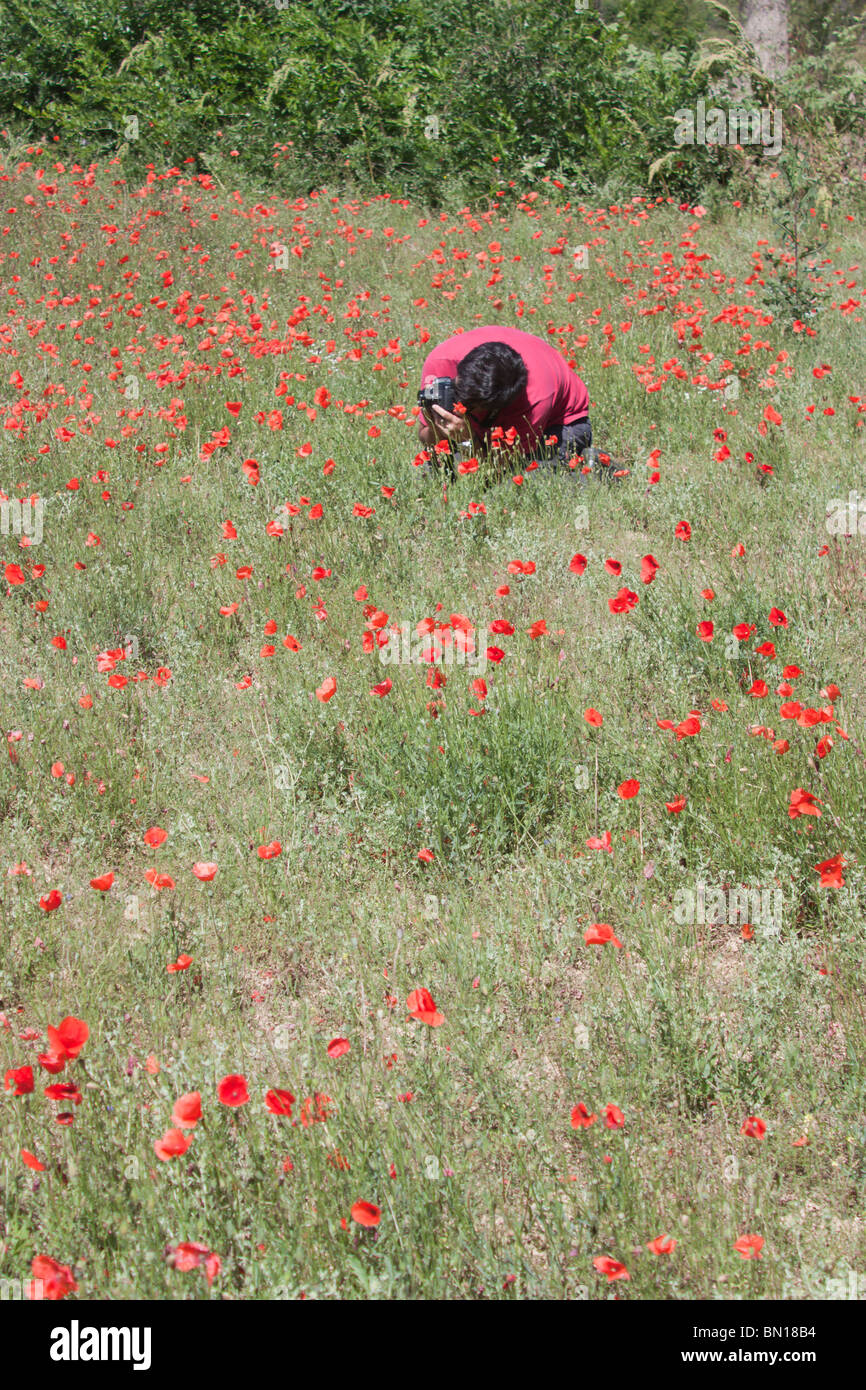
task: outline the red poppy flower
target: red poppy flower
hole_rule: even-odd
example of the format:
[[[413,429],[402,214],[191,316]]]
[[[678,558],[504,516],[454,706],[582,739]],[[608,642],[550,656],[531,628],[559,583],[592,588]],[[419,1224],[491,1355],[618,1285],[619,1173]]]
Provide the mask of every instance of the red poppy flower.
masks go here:
[[[611,832],[607,829],[601,837],[591,836],[586,841],[586,846],[592,850],[605,851],[611,854],[613,853]]]
[[[806,815],[820,817],[822,813],[820,806],[815,796],[802,788],[796,788],[790,792],[790,802],[788,810],[789,818],[793,819]]]
[[[193,1128],[202,1117],[201,1098],[200,1092],[196,1091],[181,1095],[175,1102],[172,1111],[172,1121],[174,1125],[182,1129]]]
[[[95,890],[103,892],[108,891],[114,883],[114,874],[111,870],[104,874],[91,879],[90,886]]]
[[[665,1235],[660,1235],[647,1243],[646,1248],[653,1254],[659,1256],[663,1254],[672,1254],[677,1244],[676,1240]]]
[[[756,1233],[740,1236],[733,1246],[743,1259],[762,1259],[761,1251],[764,1244],[764,1238]]]
[[[373,1228],[379,1225],[381,1217],[381,1210],[375,1204],[365,1201],[358,1201],[353,1204],[350,1214],[353,1220],[362,1227]]]
[[[589,927],[586,931],[584,937],[585,945],[602,945],[610,942],[616,947],[621,948],[622,944],[615,936],[612,928],[609,924],[597,923]]]
[[[437,1027],[444,1023],[444,1017],[437,1009],[432,996],[426,988],[420,988],[411,992],[407,998],[406,1005],[409,1015],[432,1027]]]
[[[630,611],[638,604],[639,600],[638,595],[626,588],[622,588],[618,592],[616,596],[608,600],[608,605],[612,613],[625,613]]]
[[[320,701],[325,702],[329,701],[335,693],[337,688],[337,683],[335,677],[327,677],[316,690],[316,694]]]
[[[756,1116],[749,1116],[743,1123],[740,1131],[743,1135],[760,1140],[764,1139],[766,1132],[766,1124],[763,1120]]]
[[[50,1074],[57,1074],[63,1071],[69,1056],[62,1046],[58,1047],[52,1044],[49,1051],[39,1054],[38,1059],[40,1066]]]
[[[164,843],[167,838],[167,832],[163,829],[159,827],[152,827],[145,832],[143,836],[144,841],[150,848],[157,848]]]
[[[222,1104],[231,1107],[238,1107],[249,1102],[249,1094],[246,1079],[242,1074],[232,1074],[225,1077],[219,1082],[217,1090],[218,1098]]]
[[[584,711],[584,717],[585,721],[594,727],[601,727],[603,723],[603,717],[598,711],[593,708],[589,708]]]
[[[617,790],[617,794],[623,799],[630,799],[636,796],[640,789],[640,782],[635,779],[628,779],[620,784]]]
[[[606,1105],[605,1110],[605,1126],[611,1129],[616,1129],[624,1127],[625,1123],[625,1119],[623,1113],[619,1107],[611,1103]]]
[[[340,1037],[334,1039],[328,1044],[327,1051],[328,1056],[332,1059],[336,1059],[346,1054],[350,1051],[350,1044],[347,1039]]]
[[[629,1280],[630,1276],[624,1264],[608,1256],[600,1256],[593,1259],[593,1266],[600,1273],[605,1275],[609,1282],[622,1279]]]
[[[145,871],[145,878],[148,883],[157,890],[168,889],[174,889],[175,883],[169,874],[160,873],[156,870],[152,868]]]
[[[271,1114],[291,1116],[295,1097],[289,1090],[267,1090],[265,1097],[266,1108]]]
[[[76,1106],[82,1104],[82,1097],[76,1082],[64,1082],[62,1083],[54,1083],[44,1088],[44,1095],[51,1100],[72,1102]]]
[[[259,846],[257,850],[258,857],[263,860],[268,860],[276,857],[280,855],[282,851],[282,845],[277,839],[267,845]]]
[[[56,1074],[63,1070],[67,1061],[76,1058],[90,1035],[87,1023],[69,1016],[56,1028],[49,1025],[47,1031],[49,1050],[39,1055],[39,1062],[43,1069],[52,1074]]]
[[[192,866],[192,872],[201,882],[211,882],[214,878],[218,870],[218,865],[212,861],[197,861]]]
[[[57,1041],[65,1052],[68,1058],[73,1059],[78,1056],[90,1036],[89,1026],[83,1021],[72,1016],[66,1016],[55,1030],[49,1026],[47,1030],[49,1042],[53,1042],[55,1033]]]
[[[17,1097],[32,1093],[35,1087],[33,1067],[29,1066],[21,1066],[23,1067],[6,1070],[4,1081],[4,1089],[9,1090],[14,1088],[13,1095]]]
[[[847,866],[843,854],[839,853],[815,866],[813,870],[820,874],[820,887],[842,887],[846,884],[841,872]]]
[[[161,1162],[167,1162],[172,1158],[182,1156],[189,1148],[194,1140],[192,1135],[187,1136],[178,1128],[170,1128],[164,1134],[162,1138],[154,1141],[154,1151]]]
[[[642,558],[641,581],[646,585],[653,582],[659,567],[658,563],[652,555],[647,555]]]
[[[786,701],[779,707],[779,714],[781,718],[788,720],[794,720],[798,718],[804,709],[798,701]]]
[[[590,1113],[586,1105],[582,1101],[572,1108],[570,1119],[572,1128],[576,1129],[583,1128],[588,1128],[597,1121],[597,1115],[594,1113]]]
[[[204,1268],[207,1283],[209,1288],[221,1271],[222,1262],[220,1255],[210,1251],[207,1246],[200,1242],[181,1242],[175,1247],[168,1250],[169,1263],[178,1271],[187,1272],[200,1266]]]
[[[32,1300],[37,1301],[42,1299],[52,1301],[62,1300],[69,1292],[78,1292],[78,1285],[74,1278],[70,1267],[62,1265],[51,1257],[46,1255],[36,1255],[32,1261],[31,1270],[34,1280],[28,1289],[28,1297]]]
[[[193,956],[183,953],[178,956],[176,961],[166,966],[167,973],[180,973],[186,971],[190,967],[193,962]]]

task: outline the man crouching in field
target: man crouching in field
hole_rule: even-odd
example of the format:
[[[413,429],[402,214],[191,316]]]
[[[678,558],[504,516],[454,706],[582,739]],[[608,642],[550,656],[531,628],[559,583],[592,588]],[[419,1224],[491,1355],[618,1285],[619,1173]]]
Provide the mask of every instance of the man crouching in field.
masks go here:
[[[422,412],[418,418],[418,438],[425,447],[444,439],[465,447],[520,449],[526,456],[544,458],[551,446],[556,448],[554,467],[565,464],[591,445],[592,434],[588,413],[588,387],[549,343],[527,332],[507,327],[487,326],[457,334],[435,347],[423,366]]]

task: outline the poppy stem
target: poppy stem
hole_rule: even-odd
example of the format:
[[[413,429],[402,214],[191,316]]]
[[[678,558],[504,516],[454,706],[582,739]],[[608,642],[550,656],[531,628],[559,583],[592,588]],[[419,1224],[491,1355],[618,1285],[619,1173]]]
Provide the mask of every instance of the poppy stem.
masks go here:
[[[594,757],[594,834],[598,836],[599,825],[598,818],[598,750],[596,743]]]
[[[363,1052],[366,1057],[368,1051],[367,1024],[367,1014],[365,994],[364,990],[363,983],[359,981],[359,986],[361,998],[362,1026],[363,1026]]]

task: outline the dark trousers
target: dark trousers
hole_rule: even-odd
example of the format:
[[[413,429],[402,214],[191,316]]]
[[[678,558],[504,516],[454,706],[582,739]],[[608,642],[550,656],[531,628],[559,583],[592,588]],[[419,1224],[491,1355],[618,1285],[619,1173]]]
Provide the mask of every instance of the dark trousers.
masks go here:
[[[569,469],[569,462],[577,455],[583,454],[590,446],[592,441],[592,431],[590,421],[586,419],[573,423],[548,427],[545,437],[554,439],[555,443],[549,446],[538,457],[539,468],[554,471],[580,472],[579,468]],[[434,459],[425,463],[420,470],[426,476],[444,469],[453,477],[455,473],[455,464],[453,455],[434,455]]]
[[[556,453],[549,461],[555,470],[561,467],[568,467],[569,461],[589,448],[592,442],[592,430],[589,418],[569,424],[553,426],[548,431],[548,436],[556,439]]]

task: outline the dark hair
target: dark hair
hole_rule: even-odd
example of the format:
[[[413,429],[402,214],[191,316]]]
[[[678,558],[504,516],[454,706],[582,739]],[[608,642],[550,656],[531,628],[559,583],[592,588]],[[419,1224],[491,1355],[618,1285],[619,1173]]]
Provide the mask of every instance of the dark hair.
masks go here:
[[[500,413],[526,386],[528,375],[524,360],[516,350],[502,342],[492,341],[483,343],[469,352],[457,365],[456,397],[471,412],[482,408],[489,419]]]

